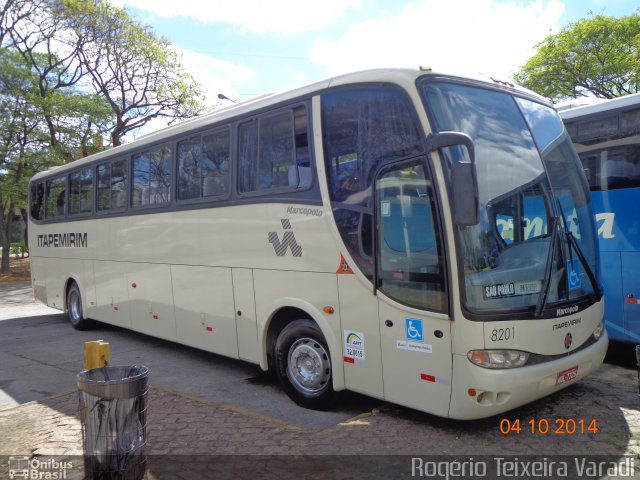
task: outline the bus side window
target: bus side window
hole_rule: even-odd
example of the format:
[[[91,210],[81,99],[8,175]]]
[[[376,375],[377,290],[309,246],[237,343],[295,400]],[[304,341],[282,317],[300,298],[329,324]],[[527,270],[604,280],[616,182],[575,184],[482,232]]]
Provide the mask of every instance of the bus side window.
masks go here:
[[[322,95],[322,129],[326,171],[330,197],[333,203],[334,216],[338,229],[347,249],[360,270],[369,278],[373,280],[373,212],[372,185],[374,173],[380,165],[406,157],[416,155],[423,149],[419,128],[411,101],[405,92],[392,85],[356,86],[328,92]]]
[[[239,125],[238,136],[239,187],[241,193],[247,193],[267,191],[274,189],[288,189],[307,188],[312,184],[308,140],[306,107],[302,106],[292,109],[264,115],[254,120]]]
[[[308,121],[306,111],[306,107],[301,106],[294,109],[295,147],[295,165],[289,166],[289,186],[301,189],[310,187],[312,183],[312,170],[310,164],[310,160],[308,136]]]
[[[170,169],[171,147],[167,145],[162,145],[132,156],[133,185],[132,202],[132,207],[153,206],[157,206],[169,203],[170,198],[171,173]]]
[[[43,182],[31,183],[31,191],[30,202],[31,200],[30,210],[32,218],[36,220],[40,220],[44,219],[44,187]]]
[[[291,112],[287,111],[260,119],[259,160],[259,189],[280,188],[289,186],[288,172],[290,167],[294,165],[293,120]]]
[[[88,167],[69,174],[69,214],[72,215],[92,213],[93,209],[93,169]]]
[[[65,213],[66,199],[66,176],[61,176],[46,181],[46,208],[45,215],[46,219],[51,219],[64,217]]]
[[[202,193],[203,197],[225,196],[230,192],[230,133],[229,128],[225,127],[203,136],[202,161]]]
[[[238,131],[238,157],[239,179],[239,190],[243,193],[251,192],[257,190],[257,178],[258,174],[257,167],[258,141],[258,122],[254,120],[240,125]]]
[[[116,209],[121,209],[126,208],[127,198],[127,172],[126,168],[127,164],[126,160],[122,159],[113,162],[111,169],[110,186],[111,208]]]
[[[640,147],[636,144],[627,144],[602,149],[590,150],[580,153],[580,159],[587,173],[587,180],[592,191],[622,189],[640,187]]]
[[[201,174],[202,146],[200,137],[194,137],[187,140],[179,142],[177,146],[178,174],[178,200],[187,200],[201,197]]]
[[[609,149],[608,154],[608,161],[605,162],[605,172],[608,189],[631,188],[640,186],[640,148],[636,145],[628,145]]]

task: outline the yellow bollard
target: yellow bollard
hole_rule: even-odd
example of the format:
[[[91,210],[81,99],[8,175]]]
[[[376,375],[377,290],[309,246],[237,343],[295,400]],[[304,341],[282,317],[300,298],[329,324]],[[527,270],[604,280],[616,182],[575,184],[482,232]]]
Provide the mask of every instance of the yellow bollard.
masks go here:
[[[89,341],[84,343],[84,354],[85,370],[105,367],[109,365],[109,343],[101,340]]]

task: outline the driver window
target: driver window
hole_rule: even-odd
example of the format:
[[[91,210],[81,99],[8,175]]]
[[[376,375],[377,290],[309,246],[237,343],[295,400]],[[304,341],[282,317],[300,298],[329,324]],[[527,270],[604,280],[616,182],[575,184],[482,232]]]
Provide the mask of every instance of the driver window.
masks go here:
[[[422,163],[412,162],[393,166],[383,171],[378,177],[376,183],[376,200],[378,228],[378,288],[387,295],[409,306],[446,313],[447,307],[445,286],[444,261],[431,181],[428,178]]]

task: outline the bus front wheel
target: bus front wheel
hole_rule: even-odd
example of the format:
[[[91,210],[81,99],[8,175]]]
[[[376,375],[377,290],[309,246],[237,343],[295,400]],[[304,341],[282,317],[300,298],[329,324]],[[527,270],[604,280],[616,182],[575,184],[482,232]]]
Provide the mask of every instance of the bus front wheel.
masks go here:
[[[83,317],[82,299],[81,297],[80,290],[76,283],[72,283],[69,288],[67,294],[67,310],[70,323],[77,330],[86,330],[89,326],[89,320],[84,318]]]
[[[292,322],[285,326],[278,336],[275,346],[276,372],[281,385],[289,397],[296,403],[302,407],[317,410],[327,410],[334,406],[338,396],[333,389],[332,380],[331,360],[324,336],[315,322],[307,319],[300,319]]]

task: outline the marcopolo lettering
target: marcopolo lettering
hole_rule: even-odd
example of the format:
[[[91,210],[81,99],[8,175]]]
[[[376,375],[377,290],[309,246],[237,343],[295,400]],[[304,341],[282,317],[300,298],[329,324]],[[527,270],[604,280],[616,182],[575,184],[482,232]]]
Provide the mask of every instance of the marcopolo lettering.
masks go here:
[[[573,306],[562,308],[557,308],[556,315],[558,316],[562,316],[569,315],[575,313],[579,311],[579,307],[577,305],[573,305]]]
[[[65,233],[43,234],[37,236],[37,246],[40,247],[69,248],[88,248],[88,237],[87,233],[75,233]]]
[[[288,206],[287,210],[287,214],[299,214],[309,216],[314,216],[319,217],[323,216],[323,210],[318,208],[298,207]]]

